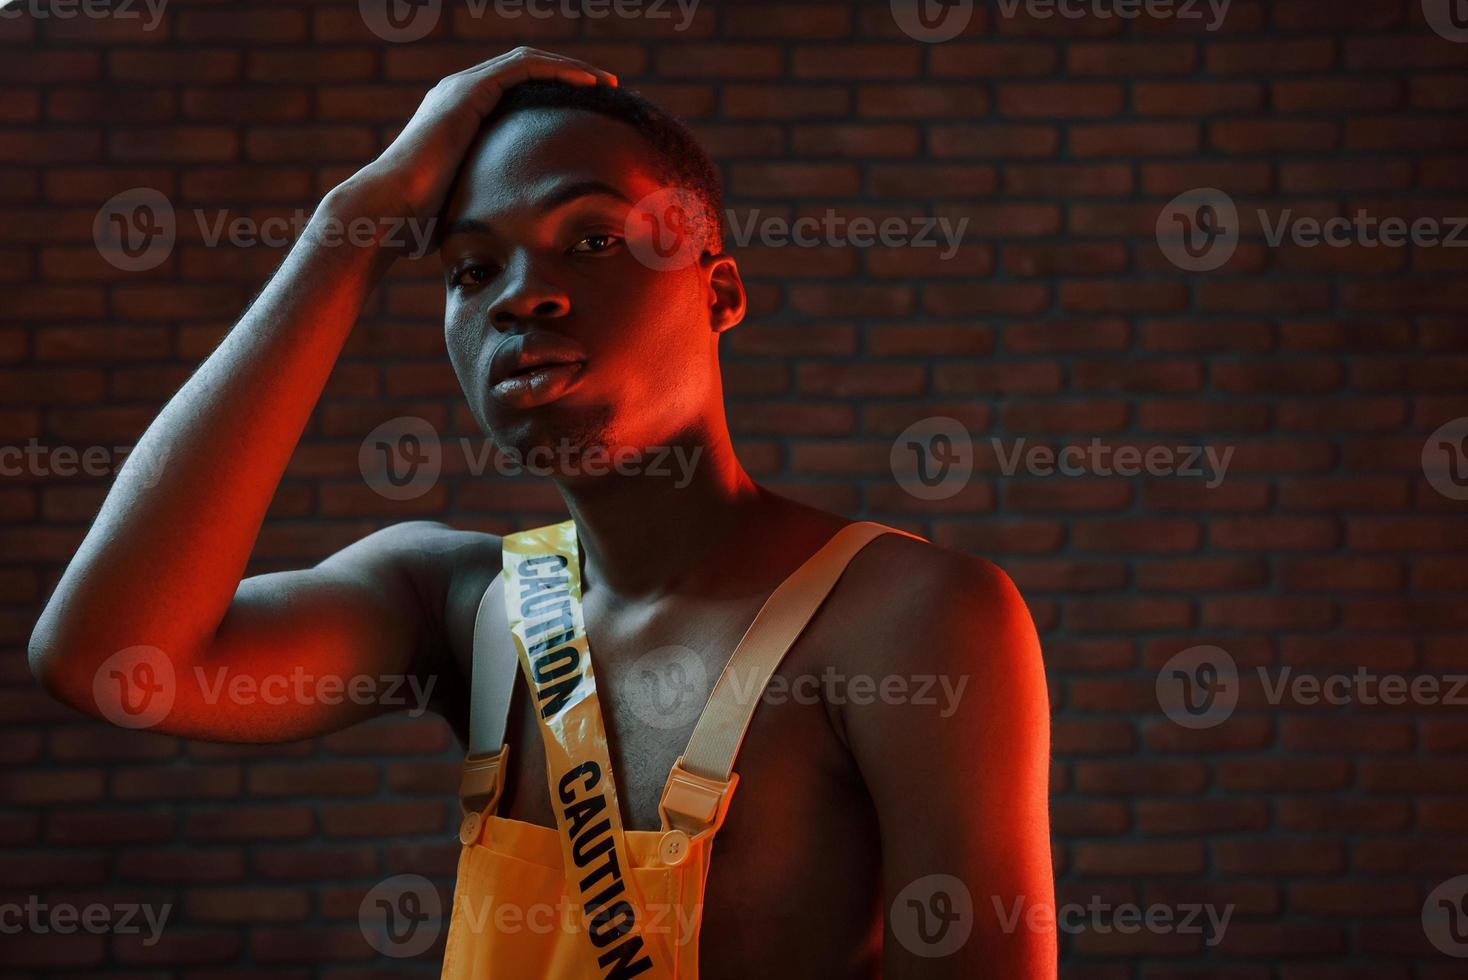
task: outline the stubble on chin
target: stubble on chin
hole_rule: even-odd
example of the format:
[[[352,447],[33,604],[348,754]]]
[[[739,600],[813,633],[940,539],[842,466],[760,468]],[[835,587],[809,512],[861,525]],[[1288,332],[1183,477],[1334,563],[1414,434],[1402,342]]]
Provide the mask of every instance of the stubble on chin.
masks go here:
[[[549,451],[551,460],[573,462],[585,458],[588,453],[610,454],[617,446],[611,410],[604,405],[579,411],[571,418],[539,418],[502,432],[491,427],[490,438],[502,451],[516,454],[524,460],[534,451],[540,456]]]

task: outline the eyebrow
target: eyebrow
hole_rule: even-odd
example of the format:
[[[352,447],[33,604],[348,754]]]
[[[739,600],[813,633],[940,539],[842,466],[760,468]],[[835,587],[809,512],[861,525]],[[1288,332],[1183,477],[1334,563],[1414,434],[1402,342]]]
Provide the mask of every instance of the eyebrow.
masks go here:
[[[575,200],[590,196],[610,196],[632,207],[633,203],[620,189],[603,181],[588,180],[569,184],[559,188],[536,203],[534,208],[542,214],[555,210]],[[458,219],[451,223],[444,233],[443,238],[463,233],[491,233],[493,229],[488,223],[479,219],[466,217]]]

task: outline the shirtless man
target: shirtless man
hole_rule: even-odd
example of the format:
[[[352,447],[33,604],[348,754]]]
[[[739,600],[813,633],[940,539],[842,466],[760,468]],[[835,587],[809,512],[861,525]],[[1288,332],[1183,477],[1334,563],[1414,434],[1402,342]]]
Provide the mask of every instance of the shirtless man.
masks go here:
[[[124,468],[34,630],[29,657],[38,679],[55,697],[98,718],[92,677],[113,653],[138,644],[162,649],[183,679],[199,664],[238,675],[405,676],[435,682],[435,707],[465,740],[474,613],[501,568],[500,538],[423,520],[391,525],[304,570],[241,578],[274,492],[364,301],[396,256],[391,244],[326,247],[318,231],[327,219],[440,219],[448,351],[474,416],[501,448],[683,446],[701,452],[689,483],[647,474],[556,475],[584,555],[584,611],[627,829],[657,830],[659,790],[692,729],[647,725],[630,696],[630,666],[645,652],[674,644],[693,651],[713,679],[766,596],[847,521],[758,488],[736,460],[724,418],[717,340],[745,316],[745,295],[735,260],[714,243],[683,268],[658,269],[638,260],[623,234],[630,206],[690,169],[628,121],[574,108],[528,108],[482,125],[505,91],[534,78],[582,88],[617,85],[612,75],[568,57],[522,48],[441,80],[388,150],[326,196],[301,239],[235,327],[149,427],[134,454],[169,461],[150,487],[136,469]],[[1016,589],[991,563],[890,533],[861,550],[782,663],[777,678],[965,678],[954,711],[882,698],[772,698],[759,705],[738,760],[739,787],[714,847],[702,923],[700,973],[706,978],[1052,978],[1056,971],[1047,811],[1048,705],[1036,633]],[[171,711],[152,730],[200,739],[272,743],[320,736],[393,709],[372,703],[212,703],[181,680]],[[957,952],[932,958],[893,936],[894,901],[909,883],[937,874],[958,876],[973,896],[973,933]],[[537,722],[518,694],[505,742],[515,747],[500,815],[554,827]],[[531,336],[556,364],[501,384],[523,362],[491,356]]]

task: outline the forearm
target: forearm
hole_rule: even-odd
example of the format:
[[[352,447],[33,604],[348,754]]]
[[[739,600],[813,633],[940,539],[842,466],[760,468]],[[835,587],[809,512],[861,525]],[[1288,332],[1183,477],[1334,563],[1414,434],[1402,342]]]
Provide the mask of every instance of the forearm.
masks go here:
[[[31,638],[32,665],[54,684],[56,668],[88,685],[92,670],[111,653],[128,645],[147,644],[179,657],[204,647],[219,625],[238,586],[273,495],[349,333],[385,264],[380,249],[322,235],[330,220],[350,221],[356,202],[340,189],[324,200],[274,276],[229,334],[168,403],[141,437],[45,609]]]

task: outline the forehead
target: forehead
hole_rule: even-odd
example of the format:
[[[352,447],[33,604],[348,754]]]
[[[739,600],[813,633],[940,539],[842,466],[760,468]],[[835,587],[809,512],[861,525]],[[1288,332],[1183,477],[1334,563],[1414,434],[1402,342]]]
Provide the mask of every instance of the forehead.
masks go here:
[[[557,188],[579,183],[603,183],[620,190],[629,201],[636,201],[663,185],[656,177],[654,151],[633,127],[613,118],[581,110],[559,109],[519,110],[480,134],[466,155],[453,193],[446,205],[446,218],[470,217],[488,219],[533,210]]]

